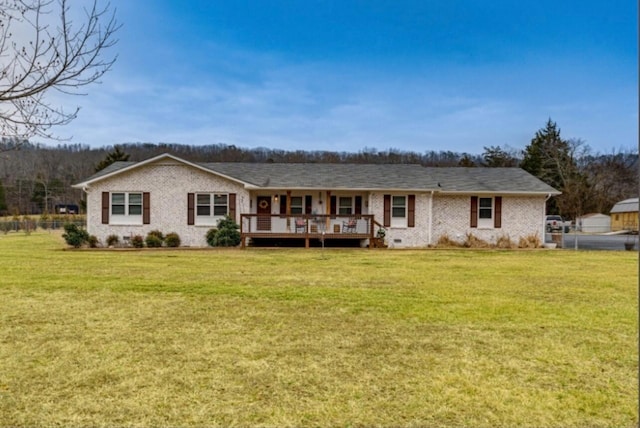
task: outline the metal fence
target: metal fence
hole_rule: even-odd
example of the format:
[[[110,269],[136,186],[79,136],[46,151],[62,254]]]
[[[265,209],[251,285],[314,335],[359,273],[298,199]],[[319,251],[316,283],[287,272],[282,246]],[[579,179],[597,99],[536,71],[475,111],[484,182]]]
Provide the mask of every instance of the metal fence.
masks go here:
[[[84,228],[86,227],[86,220],[82,219],[58,219],[48,220],[26,219],[19,220],[0,221],[0,232],[4,233],[22,231],[29,232],[37,229],[48,230],[53,230],[62,229],[65,224],[70,223],[74,224],[77,226]]]

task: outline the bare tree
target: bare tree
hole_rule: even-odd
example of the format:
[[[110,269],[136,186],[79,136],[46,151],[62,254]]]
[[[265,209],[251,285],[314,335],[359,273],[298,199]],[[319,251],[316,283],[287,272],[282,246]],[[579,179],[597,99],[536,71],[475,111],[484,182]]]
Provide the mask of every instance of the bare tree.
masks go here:
[[[51,127],[68,124],[78,115],[79,107],[68,110],[53,104],[45,97],[51,89],[65,94],[84,95],[81,88],[98,81],[113,65],[117,56],[104,59],[105,51],[116,43],[113,35],[119,27],[114,12],[109,12],[109,5],[99,8],[96,0],[89,9],[83,9],[84,16],[79,26],[73,22],[71,10],[67,0],[0,0],[0,135],[23,139],[27,139],[33,136],[58,139],[51,131]]]

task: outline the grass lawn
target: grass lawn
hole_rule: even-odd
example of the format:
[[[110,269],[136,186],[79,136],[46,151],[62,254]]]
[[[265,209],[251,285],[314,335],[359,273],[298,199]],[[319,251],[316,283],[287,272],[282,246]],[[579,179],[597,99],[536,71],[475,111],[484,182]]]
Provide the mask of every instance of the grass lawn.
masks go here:
[[[638,426],[638,253],[623,252],[423,250],[419,251],[348,249],[222,250],[68,251],[58,233],[0,234],[0,426],[245,426],[630,427]]]

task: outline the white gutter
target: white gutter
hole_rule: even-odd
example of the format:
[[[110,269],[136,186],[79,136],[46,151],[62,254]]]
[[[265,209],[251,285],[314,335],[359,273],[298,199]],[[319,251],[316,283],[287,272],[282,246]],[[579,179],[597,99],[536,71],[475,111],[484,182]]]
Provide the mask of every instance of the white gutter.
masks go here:
[[[546,194],[548,195],[545,198],[544,203],[542,207],[542,223],[541,227],[542,233],[542,242],[544,245],[546,230],[546,202],[554,195],[550,194]]]
[[[435,191],[431,190],[431,194],[429,200],[429,207],[428,212],[429,210],[428,229],[428,244],[430,247],[432,243],[432,239],[433,213],[433,204],[434,192]]]

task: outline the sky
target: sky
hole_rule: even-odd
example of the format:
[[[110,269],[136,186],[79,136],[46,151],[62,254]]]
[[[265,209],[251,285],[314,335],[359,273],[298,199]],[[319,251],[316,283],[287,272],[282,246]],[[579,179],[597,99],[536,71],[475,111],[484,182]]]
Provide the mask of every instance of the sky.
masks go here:
[[[72,142],[97,147],[126,143],[226,144],[246,148],[359,152],[363,150],[440,151],[480,154],[490,145],[522,150],[549,119],[557,123],[563,138],[581,140],[596,152],[638,148],[638,13],[636,0],[522,0],[494,0],[486,2],[466,0],[188,0],[110,0],[122,29],[117,32],[118,44],[108,53],[119,56],[113,68],[82,97],[56,97],[61,104],[82,107],[77,120],[55,131]]]

